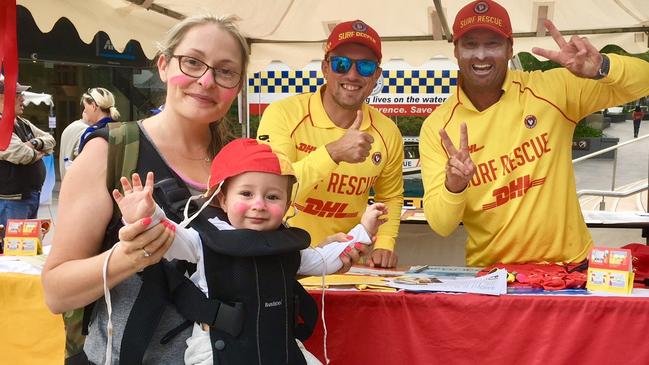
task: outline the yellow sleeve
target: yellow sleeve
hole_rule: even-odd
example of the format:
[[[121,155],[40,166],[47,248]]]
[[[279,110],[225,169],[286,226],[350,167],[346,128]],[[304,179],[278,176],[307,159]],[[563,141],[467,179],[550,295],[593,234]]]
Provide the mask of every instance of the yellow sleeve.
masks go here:
[[[403,175],[402,171],[403,159],[403,142],[400,132],[395,128],[395,136],[388,141],[389,160],[376,182],[374,187],[375,193],[375,201],[385,203],[388,210],[388,221],[380,226],[377,234],[377,238],[374,249],[385,249],[393,251],[398,233],[400,224],[401,211],[403,203]]]
[[[638,99],[649,94],[649,62],[643,60],[635,57],[622,56],[614,54],[607,54],[610,60],[610,67],[608,75],[597,83],[602,86],[604,92],[593,92],[592,95],[585,95],[584,101],[592,101],[594,111],[599,110],[612,104],[610,103],[620,104]]]
[[[546,97],[565,111],[570,119],[577,121],[585,116],[608,107],[622,104],[632,101],[649,94],[649,62],[634,57],[622,56],[614,54],[607,54],[610,60],[610,66],[608,75],[600,80],[594,80],[577,77],[564,68],[560,68],[537,74],[544,78],[542,82],[536,83],[538,89],[544,97]]]
[[[424,121],[421,129],[419,146],[422,178],[424,190],[423,206],[426,219],[431,228],[441,236],[449,236],[456,228],[462,219],[466,203],[466,189],[462,192],[456,194],[449,191],[445,186],[445,169],[448,159],[445,151],[442,146],[438,131],[440,124],[435,122],[435,112]]]
[[[269,143],[274,150],[284,154],[291,161],[299,182],[299,186],[297,200],[300,201],[305,199],[315,186],[328,176],[337,166],[327,151],[325,146],[321,146],[298,161],[298,156],[295,143],[291,137],[294,128],[302,121],[299,119],[304,117],[295,113],[291,113],[280,103],[272,103],[264,112],[260,122],[257,134],[257,138],[261,141]]]

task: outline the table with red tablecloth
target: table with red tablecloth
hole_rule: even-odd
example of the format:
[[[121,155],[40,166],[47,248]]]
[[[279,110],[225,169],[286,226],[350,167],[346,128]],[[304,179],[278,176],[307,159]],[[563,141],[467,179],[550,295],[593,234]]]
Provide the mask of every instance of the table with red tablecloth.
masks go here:
[[[325,314],[327,329],[327,351],[332,364],[395,364],[399,365],[432,364],[649,364],[649,348],[647,341],[649,330],[649,297],[623,297],[584,295],[511,295],[493,296],[470,294],[340,291],[331,290],[325,294]],[[320,319],[313,335],[306,343],[306,347],[324,363],[323,348],[323,327]],[[311,291],[312,295],[320,308],[321,291]]]

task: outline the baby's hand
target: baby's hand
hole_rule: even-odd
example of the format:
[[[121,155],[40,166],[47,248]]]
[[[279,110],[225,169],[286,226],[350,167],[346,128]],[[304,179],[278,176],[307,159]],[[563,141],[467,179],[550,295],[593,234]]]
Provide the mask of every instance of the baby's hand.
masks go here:
[[[120,181],[124,192],[124,196],[116,189],[113,190],[112,194],[122,214],[123,220],[128,224],[133,223],[143,218],[152,216],[155,211],[156,204],[152,196],[154,181],[154,176],[153,172],[148,172],[145,185],[143,188],[139,174],[135,173],[132,176],[132,186],[126,177],[121,177]]]
[[[374,236],[377,232],[380,225],[388,221],[386,216],[388,211],[384,203],[375,203],[367,207],[367,208],[361,219],[361,223],[365,229],[368,233],[370,237]]]

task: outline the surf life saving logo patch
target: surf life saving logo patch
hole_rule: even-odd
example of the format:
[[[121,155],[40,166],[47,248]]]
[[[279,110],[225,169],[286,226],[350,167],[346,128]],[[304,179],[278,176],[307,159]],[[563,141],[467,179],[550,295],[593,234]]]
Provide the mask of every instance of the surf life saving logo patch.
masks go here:
[[[382,155],[381,152],[375,152],[372,156],[372,161],[375,165],[379,165],[382,159]]]
[[[352,28],[356,31],[361,32],[366,32],[367,30],[367,25],[361,21],[357,21],[352,24]]]
[[[533,115],[529,115],[525,117],[524,122],[525,126],[529,129],[530,129],[534,128],[537,124],[537,118]]]
[[[476,3],[474,7],[474,12],[477,14],[482,14],[486,13],[489,9],[489,5],[484,1],[483,1]]]

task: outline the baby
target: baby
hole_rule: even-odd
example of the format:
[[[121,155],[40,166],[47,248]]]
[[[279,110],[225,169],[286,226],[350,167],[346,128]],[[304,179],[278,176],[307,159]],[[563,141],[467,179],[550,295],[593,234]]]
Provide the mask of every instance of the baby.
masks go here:
[[[283,155],[275,153],[269,146],[252,139],[237,139],[222,148],[213,161],[206,196],[210,204],[217,205],[227,216],[229,223],[215,217],[208,220],[220,230],[244,228],[263,231],[279,229],[291,204],[291,193],[296,180],[291,164]],[[343,266],[340,257],[350,251],[354,245],[370,244],[380,225],[386,221],[387,208],[381,202],[369,206],[361,218],[361,222],[348,233],[352,239],[348,242],[334,242],[321,247],[300,250],[300,265],[297,275],[315,275],[335,273]],[[153,200],[154,174],[149,172],[144,187],[138,174],[132,175],[132,185],[125,176],[120,179],[125,196],[117,190],[113,190],[113,196],[119,207],[125,224],[133,223],[144,217],[153,216],[153,222],[165,219],[163,210]],[[197,264],[197,270],[190,278],[203,293],[208,294],[202,243],[198,232],[191,228],[177,228],[174,242],[164,256],[168,260],[177,259],[186,260]],[[209,333],[196,323],[192,336],[187,340],[188,346],[184,359],[187,364],[212,364],[212,352]],[[309,364],[320,362],[300,346]]]

